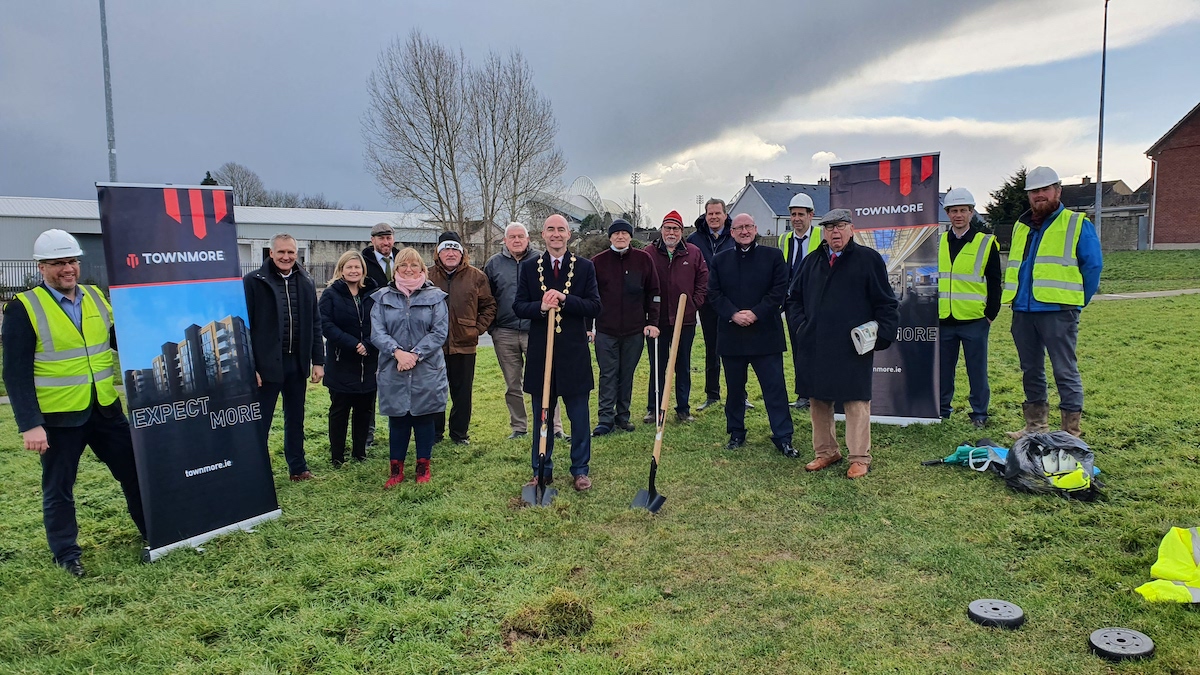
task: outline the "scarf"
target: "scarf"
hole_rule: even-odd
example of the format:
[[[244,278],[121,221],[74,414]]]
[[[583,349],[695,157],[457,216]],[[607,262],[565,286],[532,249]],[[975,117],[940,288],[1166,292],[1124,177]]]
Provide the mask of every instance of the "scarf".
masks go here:
[[[420,276],[410,280],[400,277],[396,277],[395,282],[396,288],[407,297],[410,297],[413,292],[423,286],[427,280],[427,275],[423,272]]]

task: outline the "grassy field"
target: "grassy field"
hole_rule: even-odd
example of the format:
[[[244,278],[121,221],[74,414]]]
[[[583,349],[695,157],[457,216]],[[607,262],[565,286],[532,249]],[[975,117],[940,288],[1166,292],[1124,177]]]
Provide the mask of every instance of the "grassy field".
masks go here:
[[[271,448],[282,519],[146,565],[138,563],[139,537],[125,514],[117,484],[89,454],[76,489],[88,579],[77,581],[50,565],[41,524],[37,458],[21,449],[9,408],[0,408],[0,635],[0,673],[797,673],[1187,673],[1200,671],[1200,612],[1176,605],[1149,605],[1131,590],[1148,579],[1158,543],[1168,527],[1200,525],[1200,432],[1195,421],[1200,373],[1193,336],[1200,331],[1200,296],[1097,303],[1083,313],[1079,353],[1088,400],[1083,427],[1107,482],[1106,500],[1089,504],[1012,493],[998,479],[960,468],[919,466],[980,435],[960,415],[941,425],[873,428],[876,462],[866,480],[846,481],[841,469],[806,475],[801,464],[811,458],[807,417],[795,413],[801,461],[787,460],[772,448],[762,405],[748,414],[750,445],[727,453],[722,412],[706,411],[692,426],[669,425],[659,487],[669,500],[657,517],[627,508],[646,476],[652,428],[598,439],[593,446],[593,491],[579,495],[565,486],[550,509],[519,509],[519,487],[529,475],[527,444],[503,440],[508,431],[499,372],[489,349],[480,351],[471,447],[436,446],[431,484],[383,492],[387,454],[378,447],[367,464],[328,467],[324,388],[311,388],[307,451],[318,480],[298,485],[286,481],[278,428]],[[992,331],[993,436],[1019,425],[1020,382],[1005,311]],[[1147,632],[1159,646],[1153,660],[1115,666],[1087,653],[1088,633],[1114,624]],[[981,597],[1005,598],[1024,607],[1030,621],[1017,632],[980,628],[966,619],[966,604]],[[635,411],[644,400],[645,366],[635,389]],[[965,406],[966,382],[960,370],[956,408]],[[699,341],[692,364],[703,364]]]
[[[1176,250],[1172,251],[1132,251],[1110,252],[1105,254],[1100,293],[1121,293],[1189,288],[1200,288],[1200,250]]]

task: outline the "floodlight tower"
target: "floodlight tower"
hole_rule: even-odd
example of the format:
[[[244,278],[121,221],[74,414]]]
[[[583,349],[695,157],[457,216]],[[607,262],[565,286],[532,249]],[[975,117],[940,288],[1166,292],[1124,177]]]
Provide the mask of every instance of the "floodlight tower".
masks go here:
[[[703,206],[704,199],[702,194],[698,194],[696,197],[696,202],[698,206],[698,214],[701,215],[704,213]]]
[[[637,193],[637,186],[640,182],[641,175],[640,172],[633,172],[631,175],[631,182],[633,186],[633,217],[634,221],[633,225],[636,230],[639,226],[639,219]]]
[[[109,173],[109,182],[117,182],[117,172],[114,122],[107,37],[105,0],[99,0],[104,84],[106,115]]]
[[[1105,0],[1104,7],[1104,24],[1102,42],[1102,61],[1100,95],[1098,143],[1097,175],[1095,196],[1094,223],[1097,238],[1101,240],[1101,221],[1103,185],[1102,172],[1104,124],[1106,65],[1107,23],[1107,13],[1109,0]]]

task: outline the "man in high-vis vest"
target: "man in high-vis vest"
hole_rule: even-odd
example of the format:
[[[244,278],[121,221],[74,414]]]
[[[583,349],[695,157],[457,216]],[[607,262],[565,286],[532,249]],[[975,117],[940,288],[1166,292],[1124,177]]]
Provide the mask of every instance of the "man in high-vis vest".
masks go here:
[[[778,245],[782,252],[789,271],[788,286],[790,288],[803,259],[818,248],[822,242],[822,233],[820,227],[812,225],[815,209],[813,201],[808,194],[798,193],[792,197],[789,206],[791,229],[779,236]],[[789,405],[796,409],[806,409],[809,405],[808,399],[799,395],[800,371],[800,354],[796,338],[796,328],[789,323],[788,330],[791,339],[795,389],[798,398]]]
[[[129,426],[115,388],[111,307],[98,287],[78,284],[82,251],[74,237],[62,230],[53,229],[42,233],[34,243],[34,256],[44,282],[8,303],[3,312],[3,378],[25,449],[39,453],[42,466],[43,518],[48,543],[57,565],[76,577],[84,577],[73,493],[79,463],[85,446],[89,446],[122,486],[128,510],[144,540],[146,530]]]
[[[1025,401],[1022,406],[1025,422],[1024,430],[1008,433],[1009,438],[1019,438],[1028,433],[1040,433],[1049,431],[1049,408],[1044,358],[1048,352],[1060,399],[1061,428],[1077,436],[1081,435],[1080,423],[1084,400],[1083,389],[1076,357],[1076,346],[1080,313],[1098,289],[1102,266],[1100,242],[1093,225],[1082,213],[1064,208],[1060,202],[1062,188],[1058,175],[1049,167],[1039,166],[1028,172],[1025,187],[1031,206],[1014,225],[1001,302],[1012,306],[1013,314],[1011,330],[1022,370]]]
[[[969,404],[971,408],[969,417],[975,428],[983,428],[987,424],[990,393],[988,377],[987,354],[990,325],[999,313],[1002,288],[1000,256],[995,237],[972,225],[975,203],[973,195],[964,188],[953,188],[947,192],[943,205],[950,220],[950,228],[940,237],[938,259],[938,284],[940,384],[940,414],[943,420],[951,416],[957,363],[961,345],[970,387]]]

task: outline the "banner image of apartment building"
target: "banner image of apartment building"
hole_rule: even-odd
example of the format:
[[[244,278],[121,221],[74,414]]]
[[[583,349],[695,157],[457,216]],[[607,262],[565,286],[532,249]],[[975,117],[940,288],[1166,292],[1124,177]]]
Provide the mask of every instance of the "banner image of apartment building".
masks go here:
[[[130,407],[137,407],[219,392],[226,397],[251,392],[255,382],[253,361],[248,329],[242,317],[230,315],[201,326],[193,324],[185,328],[183,341],[163,343],[161,354],[153,359],[150,368],[125,370],[125,383]]]

